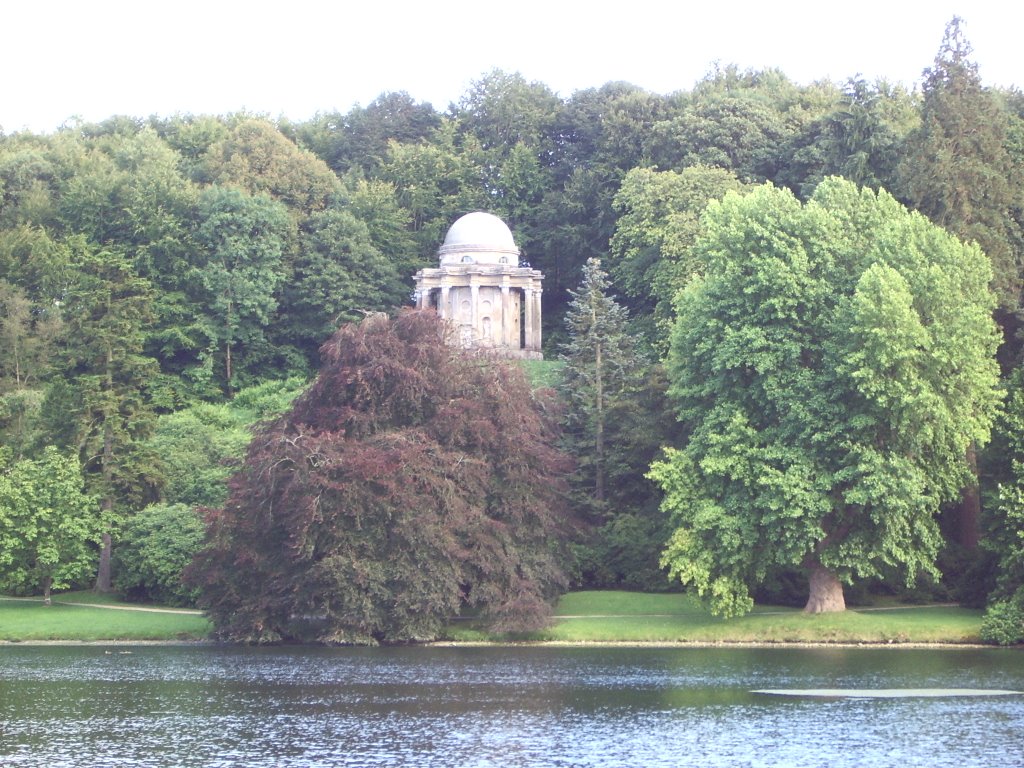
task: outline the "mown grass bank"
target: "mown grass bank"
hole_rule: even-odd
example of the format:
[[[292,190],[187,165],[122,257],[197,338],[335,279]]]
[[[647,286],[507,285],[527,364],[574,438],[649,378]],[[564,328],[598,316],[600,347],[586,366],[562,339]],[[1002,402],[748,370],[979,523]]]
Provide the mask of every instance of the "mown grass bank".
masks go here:
[[[56,595],[52,605],[46,607],[39,598],[25,600],[0,597],[0,642],[68,641],[72,642],[123,641],[192,641],[207,638],[211,628],[209,621],[196,613],[119,602],[114,596],[81,592]]]
[[[493,638],[469,625],[456,625],[451,628],[451,639],[464,641],[509,640],[578,643],[847,643],[889,644],[894,643],[963,644],[980,642],[981,611],[945,606],[888,606],[876,608],[853,608],[842,613],[813,616],[804,614],[798,609],[759,606],[748,616],[726,620],[713,617],[692,597],[679,594],[649,594],[603,591],[570,593],[560,600],[556,609],[557,622],[550,629],[515,637]]]
[[[759,606],[748,616],[724,621],[709,614],[693,597],[677,594],[649,594],[609,591],[568,593],[557,603],[555,625],[541,632],[512,636],[492,636],[474,627],[471,621],[452,623],[446,638],[459,642],[666,643],[775,643],[960,644],[980,642],[981,611],[944,606],[890,606],[875,608],[854,608],[840,614],[808,616],[796,609]],[[113,596],[81,592],[55,596],[53,605],[45,607],[40,599],[24,600],[0,597],[0,642],[65,641],[69,642],[201,640],[209,636],[211,625],[203,615],[120,602]]]

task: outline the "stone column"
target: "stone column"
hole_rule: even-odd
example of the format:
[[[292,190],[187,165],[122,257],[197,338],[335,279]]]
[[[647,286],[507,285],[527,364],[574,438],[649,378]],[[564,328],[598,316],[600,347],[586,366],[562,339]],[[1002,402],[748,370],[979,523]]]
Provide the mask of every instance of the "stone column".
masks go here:
[[[479,285],[471,281],[470,288],[470,325],[472,329],[472,339],[475,344],[482,336],[479,324],[479,313],[478,309],[479,299]]]
[[[534,345],[533,349],[539,352],[542,347],[542,312],[541,307],[542,289],[538,287],[534,289],[533,298],[535,305],[533,316],[534,320],[534,331],[533,333]]]
[[[416,299],[416,303],[417,309],[421,310],[425,308],[428,303],[427,298],[430,292],[427,288],[421,288],[417,290]]]
[[[518,339],[514,345],[512,339],[512,329],[514,325],[512,316],[511,307],[510,286],[506,281],[501,286],[501,317],[502,327],[500,343],[502,347],[513,348],[518,348]]]
[[[442,285],[441,290],[441,294],[439,306],[439,314],[442,319],[445,319],[449,317],[449,285]]]
[[[534,319],[535,307],[533,298],[534,294],[532,287],[526,287],[523,289],[524,295],[524,302],[525,306],[524,311],[525,349],[530,350],[534,349]]]

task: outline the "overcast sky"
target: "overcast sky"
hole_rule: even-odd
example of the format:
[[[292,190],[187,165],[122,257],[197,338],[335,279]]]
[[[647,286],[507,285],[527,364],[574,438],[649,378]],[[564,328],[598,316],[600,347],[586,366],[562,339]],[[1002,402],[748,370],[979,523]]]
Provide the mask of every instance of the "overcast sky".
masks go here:
[[[258,0],[179,0],[163,3],[135,0],[23,0],[5,4],[0,19],[0,128],[8,133],[21,129],[50,132],[72,117],[94,122],[118,113],[137,116],[249,111],[304,121],[315,114],[366,104],[382,92],[403,90],[442,111],[485,73],[496,67],[544,83],[563,96],[618,79],[661,93],[690,89],[716,62],[757,69],[776,66],[801,84],[828,77],[839,82],[857,74],[915,85],[935,58],[946,22],[960,14],[985,84],[1024,86],[1020,52],[1024,5],[1018,0],[864,0],[860,2],[713,0],[621,0],[612,3],[545,0],[407,2],[403,0],[291,0],[267,4]]]

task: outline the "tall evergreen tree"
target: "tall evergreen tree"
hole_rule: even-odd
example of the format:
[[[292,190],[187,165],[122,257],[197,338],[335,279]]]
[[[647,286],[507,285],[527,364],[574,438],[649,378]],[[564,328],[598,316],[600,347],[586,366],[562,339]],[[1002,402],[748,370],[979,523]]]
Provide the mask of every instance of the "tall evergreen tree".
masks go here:
[[[1020,171],[1014,169],[1006,144],[1010,117],[997,94],[982,85],[977,65],[969,58],[973,49],[964,34],[960,17],[954,17],[948,24],[933,66],[924,70],[921,128],[911,137],[900,172],[905,197],[911,205],[962,240],[978,242],[993,264],[993,287],[1002,308],[1012,312],[1018,309],[1021,286],[1019,241],[1020,234],[1010,212],[1022,204],[1021,184],[1014,182]]]
[[[569,440],[574,443],[584,486],[594,508],[599,511],[605,506],[607,492],[608,456],[606,428],[610,410],[636,386],[640,361],[634,340],[628,331],[628,313],[609,293],[611,284],[598,259],[591,257],[584,266],[582,280],[578,289],[570,291],[571,299],[565,321],[568,337],[560,356],[565,365],[563,369],[562,390],[569,408],[566,420]]]
[[[969,59],[972,49],[963,32],[961,19],[955,16],[948,25],[933,66],[924,72],[921,128],[911,139],[901,170],[906,199],[916,208],[964,242],[976,241],[992,262],[994,288],[1003,318],[1019,311],[1021,286],[1021,232],[1012,212],[1022,205],[1021,185],[1014,182],[1015,171],[1006,144],[1009,116],[997,95],[982,85],[976,64]],[[957,540],[968,549],[977,548],[981,507],[977,479],[965,487],[959,513]],[[976,447],[968,448],[968,461],[977,477]],[[1003,321],[1004,327],[1016,327]]]
[[[98,248],[79,237],[71,242],[76,279],[66,296],[60,378],[51,385],[43,411],[51,441],[77,448],[90,491],[98,496],[107,521],[141,507],[151,498],[157,475],[155,458],[142,446],[154,423],[153,410],[146,393],[147,383],[156,370],[156,362],[142,354],[144,339],[153,314],[150,284],[135,274],[124,256],[116,251]],[[109,529],[104,532],[96,588],[101,591],[111,590],[111,537]]]

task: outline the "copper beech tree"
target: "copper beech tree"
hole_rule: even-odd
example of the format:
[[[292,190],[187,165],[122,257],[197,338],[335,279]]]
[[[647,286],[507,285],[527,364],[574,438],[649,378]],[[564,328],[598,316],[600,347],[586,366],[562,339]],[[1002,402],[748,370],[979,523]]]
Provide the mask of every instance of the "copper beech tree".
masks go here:
[[[497,630],[527,630],[544,625],[550,613],[549,602],[564,586],[565,546],[573,528],[564,503],[564,479],[571,461],[555,447],[557,421],[515,365],[445,345],[445,325],[434,313],[407,311],[392,319],[379,314],[340,329],[322,348],[323,366],[316,381],[285,415],[259,429],[223,508],[208,512],[207,544],[191,567],[189,578],[202,586],[202,602],[222,637],[253,642],[293,641],[349,643],[408,642],[436,638],[446,620],[469,607]]]

